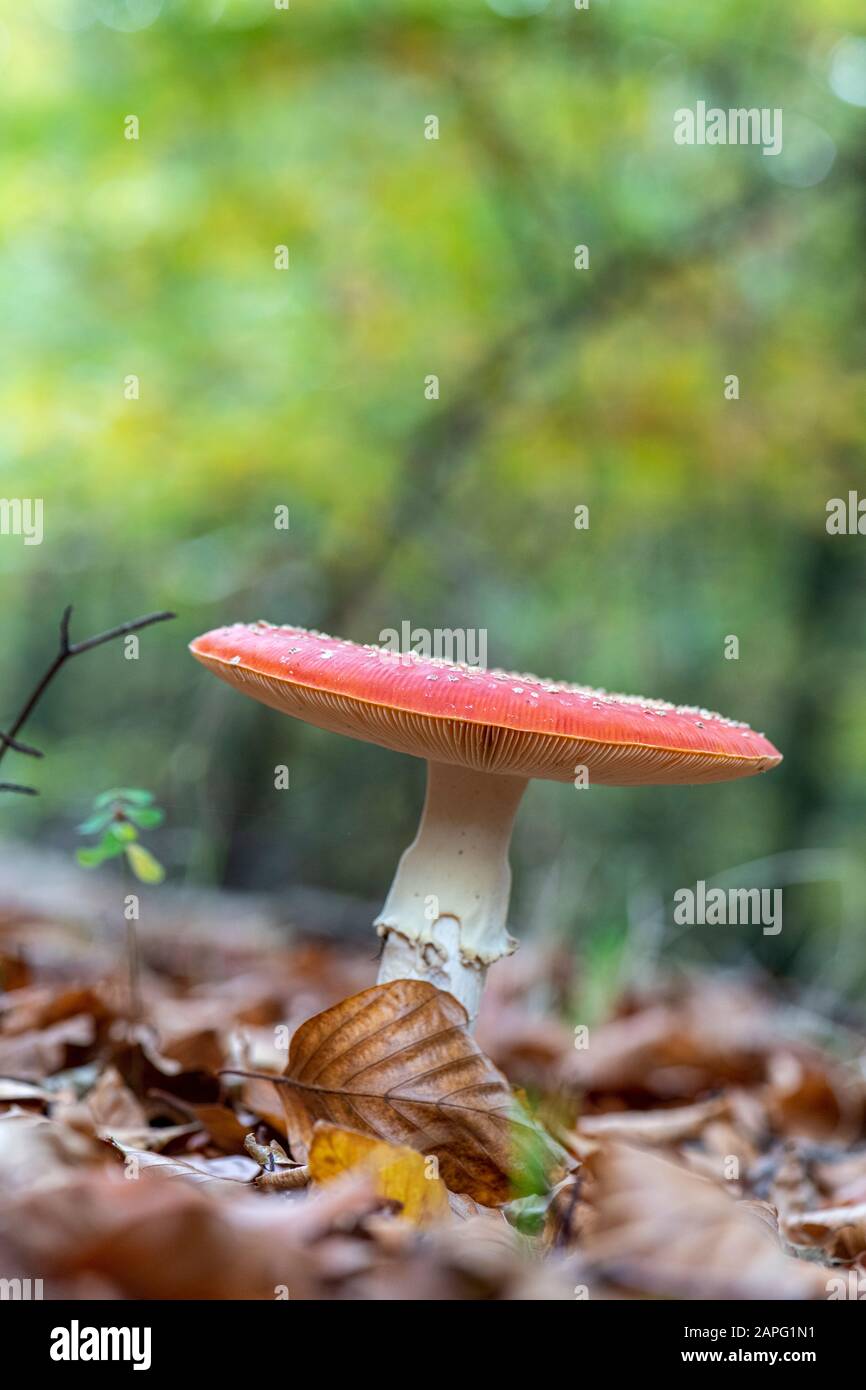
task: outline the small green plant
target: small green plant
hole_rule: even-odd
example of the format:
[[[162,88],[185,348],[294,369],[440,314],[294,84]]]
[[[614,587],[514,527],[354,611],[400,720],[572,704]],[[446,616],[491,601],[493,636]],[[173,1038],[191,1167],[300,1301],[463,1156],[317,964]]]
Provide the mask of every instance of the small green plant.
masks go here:
[[[137,880],[147,884],[160,884],[165,876],[164,868],[149,850],[139,843],[139,831],[157,828],[162,822],[165,814],[155,803],[151,792],[137,788],[118,788],[100,794],[94,801],[91,816],[77,828],[81,835],[100,835],[97,845],[77,851],[78,864],[89,869],[98,867],[107,860],[123,855]]]

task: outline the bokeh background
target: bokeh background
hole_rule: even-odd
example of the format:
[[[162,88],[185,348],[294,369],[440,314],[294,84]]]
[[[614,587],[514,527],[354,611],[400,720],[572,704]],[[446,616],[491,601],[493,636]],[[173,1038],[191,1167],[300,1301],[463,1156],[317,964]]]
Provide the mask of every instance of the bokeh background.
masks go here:
[[[224,689],[188,657],[185,643],[201,630],[235,620],[291,621],[366,642],[399,625],[486,628],[490,664],[716,708],[767,732],[786,756],[772,775],[724,787],[581,790],[535,783],[523,805],[514,843],[513,930],[570,946],[585,964],[586,991],[599,995],[661,962],[753,965],[843,1001],[866,984],[863,841],[866,788],[865,538],[827,535],[827,500],[865,486],[863,243],[866,232],[866,28],[861,0],[592,1],[586,13],[564,0],[301,0],[280,12],[266,0],[1,0],[0,495],[44,498],[44,544],[0,536],[0,722],[7,724],[54,650],[59,612],[72,601],[77,637],[159,607],[176,609],[178,621],[144,634],[138,663],[111,645],[68,666],[26,730],[46,762],[5,758],[3,775],[36,782],[41,796],[0,801],[0,835],[74,854],[77,824],[95,794],[115,784],[149,787],[169,812],[166,827],[149,838],[175,883],[221,885],[282,896],[294,887],[375,906],[414,830],[424,789],[421,763],[299,726]],[[785,930],[673,927],[672,893],[697,881],[785,888]],[[680,148],[672,142],[673,111],[702,99],[710,105],[782,107],[785,150],[775,159],[754,148]],[[289,764],[291,790],[274,791],[274,764]],[[740,376],[740,400],[724,399],[727,374]],[[576,505],[590,506],[589,530],[574,530]],[[573,267],[577,243],[590,246],[588,270]],[[278,505],[290,507],[289,532],[273,528]],[[140,140],[123,138],[127,115],[139,117]],[[274,269],[275,246],[289,247],[289,270]],[[739,637],[740,660],[724,659],[726,636]],[[440,377],[439,400],[424,397],[427,375]],[[439,140],[423,138],[429,114],[439,117]],[[124,397],[128,375],[140,377],[140,399]]]

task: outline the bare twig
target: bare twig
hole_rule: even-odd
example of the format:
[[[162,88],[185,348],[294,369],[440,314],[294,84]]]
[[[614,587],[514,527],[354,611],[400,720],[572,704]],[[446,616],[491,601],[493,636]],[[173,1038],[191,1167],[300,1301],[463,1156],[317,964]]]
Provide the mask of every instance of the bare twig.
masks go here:
[[[69,635],[69,627],[73,609],[70,604],[64,611],[60,623],[58,652],[53,661],[39,681],[10,727],[6,732],[0,732],[0,762],[9,749],[37,757],[43,756],[38,750],[18,741],[15,736],[25,723],[53,679],[69,659],[115,639],[157,623],[174,619],[176,614],[166,611],[149,614],[125,623],[77,643],[71,643]],[[37,795],[35,789],[11,783],[0,783],[0,791],[12,791],[29,795]]]
[[[38,758],[42,758],[44,756],[41,751],[27,744],[13,738],[0,731],[0,744],[18,752]]]

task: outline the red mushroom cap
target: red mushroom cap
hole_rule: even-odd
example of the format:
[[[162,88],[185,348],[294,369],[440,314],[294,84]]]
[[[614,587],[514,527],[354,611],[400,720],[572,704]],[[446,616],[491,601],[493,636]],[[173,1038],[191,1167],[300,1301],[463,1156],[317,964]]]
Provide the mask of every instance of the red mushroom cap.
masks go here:
[[[753,775],[779,764],[782,756],[763,735],[712,712],[558,682],[387,651],[303,629],[259,623],[218,628],[195,639],[189,647],[195,657],[227,682],[259,701],[321,728],[430,760],[515,776],[573,782],[577,767],[586,767],[590,785],[701,784]]]

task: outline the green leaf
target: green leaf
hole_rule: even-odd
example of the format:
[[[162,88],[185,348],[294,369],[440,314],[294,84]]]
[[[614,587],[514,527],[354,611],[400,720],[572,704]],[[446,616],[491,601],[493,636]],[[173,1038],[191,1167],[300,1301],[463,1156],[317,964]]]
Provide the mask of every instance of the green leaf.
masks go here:
[[[98,833],[111,823],[112,813],[109,811],[105,811],[91,817],[77,827],[78,833],[85,835]]]
[[[77,861],[81,866],[89,869],[99,866],[103,861],[105,857],[101,849],[97,848],[79,849],[76,855]]]
[[[155,807],[139,810],[132,810],[127,813],[130,820],[141,829],[151,829],[160,826],[164,820],[164,813],[160,808]]]
[[[128,861],[136,877],[143,883],[156,884],[161,883],[166,875],[163,867],[148,850],[138,844],[126,846],[126,853]]]
[[[124,802],[137,807],[149,806],[154,800],[153,794],[143,789],[131,788],[115,788],[99,795],[94,802],[94,808],[98,810],[117,802]]]
[[[119,843],[124,844],[134,841],[138,838],[138,833],[134,826],[125,820],[123,821],[113,821],[105,835],[112,837]]]
[[[154,801],[154,795],[149,791],[142,789],[132,789],[128,788],[123,790],[121,799],[136,807],[142,807],[151,805]]]
[[[114,829],[111,828],[106,831],[98,845],[95,848],[101,855],[103,859],[116,857],[124,852],[125,845],[125,841],[114,833]]]

